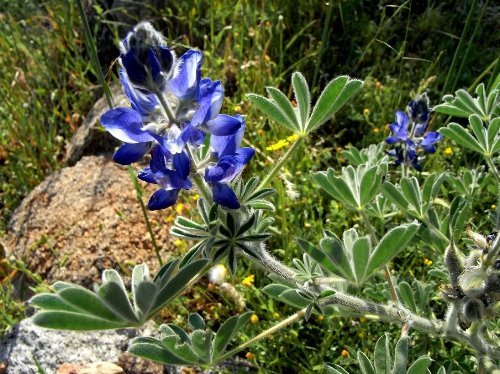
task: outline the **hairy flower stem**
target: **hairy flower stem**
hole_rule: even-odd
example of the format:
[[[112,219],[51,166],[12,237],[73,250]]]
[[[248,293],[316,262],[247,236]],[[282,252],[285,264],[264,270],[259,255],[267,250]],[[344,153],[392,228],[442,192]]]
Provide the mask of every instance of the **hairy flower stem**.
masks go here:
[[[388,285],[392,300],[395,305],[399,306],[400,302],[397,293],[396,287],[394,282],[388,265],[386,265],[384,269],[385,274],[387,279]],[[368,230],[369,234],[371,240],[373,245],[378,245],[378,239],[375,233],[375,230],[364,210],[361,208],[359,211]]]
[[[218,358],[217,362],[220,362],[228,358],[245,349],[253,344],[258,341],[266,338],[272,335],[282,329],[297,321],[302,318],[305,314],[307,308],[304,308],[268,329],[244,343],[222,355]]]
[[[197,187],[202,197],[208,202],[212,202],[211,194],[209,192],[204,182],[202,177],[198,174],[191,174],[191,179]]]
[[[163,92],[156,90],[158,91],[154,91],[154,93],[157,97],[161,105],[162,110],[164,115],[168,118],[170,124],[172,124],[176,122],[176,118],[174,113]]]
[[[295,151],[297,150],[304,139],[304,136],[300,136],[292,145],[278,162],[274,166],[257,188],[257,190],[263,189],[276,175],[278,172],[290,158]]]

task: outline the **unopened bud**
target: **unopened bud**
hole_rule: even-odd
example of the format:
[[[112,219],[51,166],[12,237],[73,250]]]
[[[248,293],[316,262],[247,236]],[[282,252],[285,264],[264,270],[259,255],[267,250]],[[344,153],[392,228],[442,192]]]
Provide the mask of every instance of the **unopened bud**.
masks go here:
[[[466,321],[473,322],[481,320],[484,314],[484,306],[482,301],[478,299],[474,298],[469,298],[471,299],[466,299],[462,305],[461,312]]]
[[[484,250],[489,248],[489,245],[486,239],[483,235],[476,233],[469,229],[467,229],[466,232],[467,236],[473,241],[475,245]]]
[[[446,249],[444,257],[444,261],[448,271],[452,288],[458,288],[458,278],[463,271],[463,264],[461,260],[458,256],[454,247],[453,244]]]
[[[129,80],[135,87],[151,91],[164,89],[167,81],[172,76],[175,57],[174,52],[167,48],[162,34],[155,30],[153,26],[148,22],[141,22],[132,30],[120,44],[121,55],[120,58]]]

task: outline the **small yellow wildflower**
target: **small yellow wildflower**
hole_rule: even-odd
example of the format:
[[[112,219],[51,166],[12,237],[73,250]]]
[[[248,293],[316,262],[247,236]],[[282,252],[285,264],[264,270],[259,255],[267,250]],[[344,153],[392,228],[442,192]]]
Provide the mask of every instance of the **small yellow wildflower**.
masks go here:
[[[176,212],[179,214],[181,214],[182,213],[184,208],[184,204],[182,203],[178,203],[180,204],[177,204],[176,208]]]
[[[194,194],[192,198],[194,199],[192,200],[196,200],[195,201],[199,199],[200,195],[198,194]]]
[[[373,132],[374,134],[378,134],[380,131],[378,127],[374,127],[376,128],[373,128]]]
[[[255,314],[253,314],[250,318],[251,323],[256,324],[259,322],[259,317]]]
[[[362,324],[366,322],[366,318],[364,317],[360,317],[359,320],[361,324],[362,322]]]
[[[343,349],[341,353],[341,356],[344,358],[348,358],[349,356],[349,352],[347,350]]]
[[[289,142],[283,139],[281,140],[278,141],[278,142],[267,147],[266,146],[266,150],[271,151],[277,150],[287,146],[290,144]]]
[[[243,112],[242,111],[242,107],[239,105],[235,105],[233,108],[234,112],[239,113]]]
[[[251,352],[247,352],[245,356],[248,360],[253,360],[255,357],[253,353]]]
[[[375,85],[375,89],[379,90],[380,89],[382,88],[382,85],[380,81],[378,80],[376,80]]]
[[[423,262],[425,266],[429,266],[433,264],[433,261],[426,258],[425,258]]]
[[[244,278],[241,282],[242,285],[249,288],[253,286],[255,279],[254,273]]]
[[[443,152],[446,156],[451,156],[453,153],[453,151],[451,147],[446,147]]]
[[[323,315],[319,315],[316,317],[316,321],[319,322],[323,321],[324,320],[324,316]]]
[[[368,116],[370,114],[370,110],[368,108],[364,108],[363,110],[363,114],[364,116]]]
[[[263,136],[264,132],[264,130],[263,129],[259,129],[258,128],[257,133],[259,137]]]
[[[183,243],[180,239],[176,239],[174,242],[174,245],[177,247],[181,247]]]
[[[497,206],[494,204],[492,204],[491,207],[492,210],[496,210]]]
[[[271,61],[271,58],[266,54],[262,57],[264,57],[264,61],[269,62]]]
[[[296,134],[294,134],[290,136],[285,139],[289,142],[297,141],[296,140],[298,139],[298,135]]]
[[[171,223],[176,219],[172,216],[167,216],[165,219],[165,220],[167,223]]]
[[[272,317],[276,319],[280,318],[280,314],[276,312],[274,312],[272,316],[274,316]]]
[[[390,130],[390,124],[387,123],[385,126],[385,130],[387,131]]]

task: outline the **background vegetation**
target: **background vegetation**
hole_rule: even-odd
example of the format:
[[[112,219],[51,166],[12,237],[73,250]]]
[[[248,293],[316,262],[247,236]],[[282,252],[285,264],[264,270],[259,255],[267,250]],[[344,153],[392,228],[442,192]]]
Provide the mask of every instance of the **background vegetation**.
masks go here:
[[[317,90],[336,75],[347,74],[367,81],[362,93],[334,119],[315,134],[314,140],[291,162],[288,171],[272,185],[278,190],[275,230],[279,233],[270,245],[276,255],[288,261],[299,253],[294,239],[297,235],[314,242],[325,228],[340,233],[359,219],[317,189],[305,170],[316,171],[331,166],[338,168],[345,163],[341,151],[350,145],[361,147],[381,141],[389,134],[386,124],[393,122],[395,109],[403,109],[414,94],[426,90],[433,104],[439,103],[442,95],[458,88],[473,89],[479,82],[492,83],[498,74],[498,7],[487,1],[411,1],[390,3],[386,1],[247,1],[205,0],[172,2],[153,0],[144,5],[139,1],[124,1],[110,7],[111,1],[92,1],[86,10],[99,54],[100,62],[108,83],[116,79],[117,41],[139,20],[148,19],[165,34],[180,55],[189,46],[204,50],[204,75],[222,80],[225,88],[225,112],[247,114],[247,139],[258,152],[252,168],[255,173],[264,170],[262,166],[277,160],[285,149],[265,149],[290,135],[262,118],[243,96],[248,92],[264,93],[265,86],[276,86],[290,93],[290,74],[298,69]],[[82,25],[75,3],[52,0],[38,2],[2,0],[0,18],[0,158],[0,211],[4,230],[10,216],[23,197],[46,176],[61,167],[64,148],[95,100],[102,95],[84,40]],[[387,328],[362,317],[354,320],[334,318],[295,325],[284,334],[252,349],[252,363],[266,371],[314,371],[323,360],[350,366],[357,348],[369,351]],[[255,273],[255,286],[268,282],[258,269],[244,269],[230,280],[253,307],[260,320],[254,324],[256,330],[291,312],[291,309],[263,296],[258,287],[241,285],[241,279]],[[411,348],[415,357],[432,350],[432,357],[440,363],[467,373],[472,365],[460,347],[419,336],[419,346]],[[2,259],[0,265],[1,292],[0,301],[0,328],[5,329],[23,316],[22,301],[12,297],[10,284],[13,271],[21,267]],[[233,314],[236,302],[219,292],[198,288],[186,297],[215,322]],[[419,248],[400,257],[394,266],[403,280],[411,281],[432,269],[443,268],[429,249]],[[437,153],[426,161],[425,170],[435,167],[455,169],[472,161],[467,153],[442,152],[451,144],[441,144]],[[495,193],[486,189],[474,206],[476,223],[485,230],[489,228],[485,213],[491,211]],[[434,296],[429,312],[441,316],[445,305],[438,298],[441,279],[437,276],[428,280]],[[365,289],[375,299],[386,299],[385,283],[381,280]],[[187,314],[182,299],[175,308],[165,313],[165,319],[184,319]],[[431,123],[435,130],[443,125],[447,119],[434,117]],[[33,274],[23,272],[37,283],[41,281]]]

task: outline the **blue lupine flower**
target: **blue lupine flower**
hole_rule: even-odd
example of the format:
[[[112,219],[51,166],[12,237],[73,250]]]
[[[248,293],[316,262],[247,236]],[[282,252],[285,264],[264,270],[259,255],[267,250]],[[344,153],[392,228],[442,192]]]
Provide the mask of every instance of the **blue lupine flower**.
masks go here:
[[[157,90],[164,91],[166,84],[171,76],[172,76],[175,58],[175,54],[166,45],[163,37],[161,33],[157,32],[149,22],[141,22],[132,30],[120,44],[121,54],[120,58],[123,66],[127,73],[129,81],[138,88],[147,90],[153,92]]]
[[[190,172],[199,173],[203,170],[191,170],[191,165],[198,165],[197,161],[190,160],[186,147],[200,146],[204,141],[207,133],[211,135],[212,156],[214,160],[199,160],[205,169],[205,180],[212,189],[214,201],[226,207],[235,209],[240,206],[235,194],[228,185],[242,170],[254,155],[253,148],[240,148],[245,125],[243,117],[220,114],[223,98],[222,82],[201,77],[202,52],[192,50],[187,51],[174,64],[175,56],[165,45],[162,35],[155,31],[149,23],[140,23],[121,43],[121,64],[120,77],[125,93],[133,108],[117,108],[109,110],[101,118],[101,123],[114,136],[125,143],[118,149],[113,158],[116,162],[126,165],[139,160],[150,150],[151,154],[150,165],[138,174],[139,178],[148,183],[158,184],[160,188],[151,197],[147,207],[152,210],[173,206],[181,189],[191,189]]]
[[[442,139],[441,133],[433,132],[429,132],[425,133],[428,125],[429,115],[429,101],[426,93],[419,95],[409,103],[407,109],[410,116],[400,110],[396,112],[395,123],[390,125],[391,135],[385,139],[387,144],[399,144],[395,149],[387,151],[389,155],[396,158],[395,165],[400,165],[403,161],[419,171],[423,170],[421,166],[418,162],[419,158],[418,152],[420,148],[427,153],[433,153],[437,150],[434,145]]]
[[[433,145],[438,142],[442,140],[442,136],[440,133],[436,132],[427,132],[423,137],[422,142],[421,140],[420,145],[424,150],[425,152],[429,153],[433,153],[437,150],[436,149]]]
[[[400,142],[405,142],[408,138],[408,131],[409,119],[405,112],[397,111],[396,114],[395,123],[389,125],[391,131],[393,135],[387,138],[386,141],[389,144],[394,144]]]
[[[154,147],[151,152],[152,158],[149,166],[138,173],[138,178],[149,183],[158,184],[161,188],[152,195],[148,203],[148,209],[153,210],[163,209],[174,205],[177,199],[178,194],[181,189],[190,189],[193,183],[189,180],[190,166],[190,160],[188,155],[184,152],[173,154],[167,153],[160,147]]]
[[[239,148],[243,136],[245,125],[243,117],[238,115],[234,117],[240,122],[240,127],[234,134],[227,136],[223,136],[211,135],[211,145],[213,149],[213,155],[217,160],[217,165],[205,169],[205,181],[208,182],[212,190],[213,198],[216,203],[231,209],[238,209],[240,205],[234,192],[227,184],[235,178],[243,169],[254,155],[255,150],[249,147]]]

